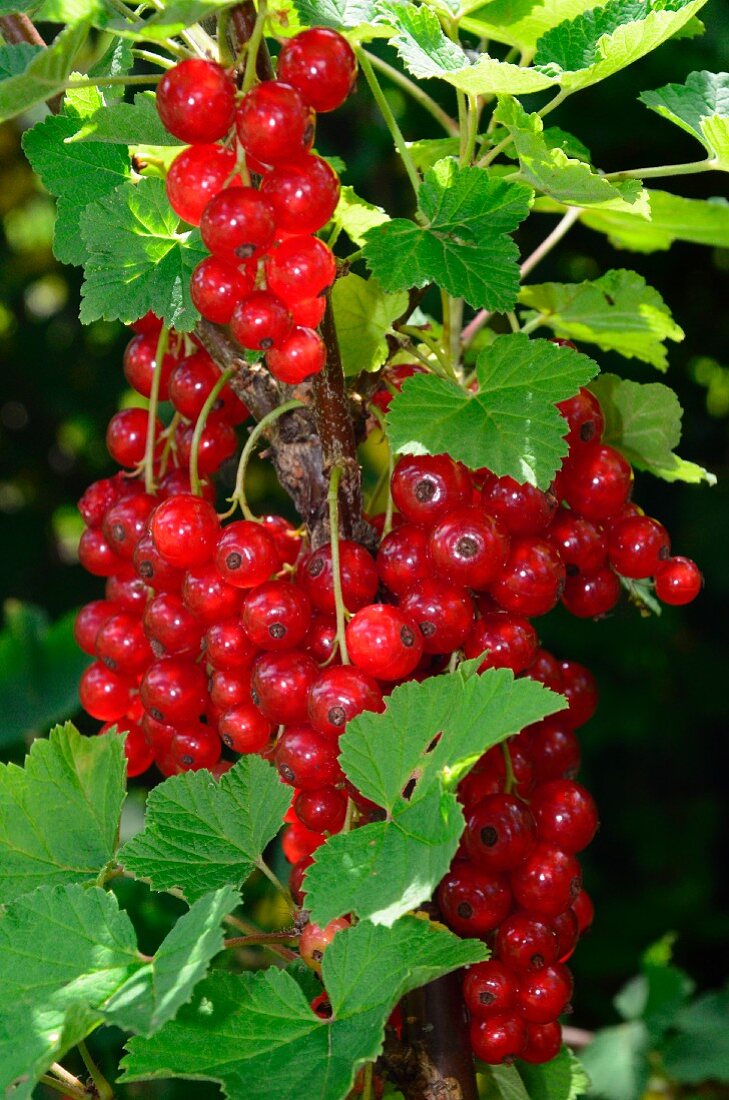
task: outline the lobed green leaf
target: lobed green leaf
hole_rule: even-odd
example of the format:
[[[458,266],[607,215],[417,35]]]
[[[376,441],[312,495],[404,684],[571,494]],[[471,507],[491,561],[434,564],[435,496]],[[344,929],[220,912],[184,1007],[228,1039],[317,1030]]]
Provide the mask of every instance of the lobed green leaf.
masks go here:
[[[642,93],[639,98],[645,105],[676,124],[701,142],[718,169],[729,171],[729,74],[702,71],[689,74],[684,84],[669,84],[657,90]]]

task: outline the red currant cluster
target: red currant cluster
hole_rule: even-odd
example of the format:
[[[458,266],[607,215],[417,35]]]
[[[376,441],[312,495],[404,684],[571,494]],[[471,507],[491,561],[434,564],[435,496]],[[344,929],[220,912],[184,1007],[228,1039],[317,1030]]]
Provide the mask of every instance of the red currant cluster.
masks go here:
[[[176,157],[167,176],[167,194],[172,208],[188,224],[199,226],[203,242],[211,254],[192,272],[191,293],[195,306],[206,320],[226,325],[243,348],[265,352],[268,369],[280,381],[294,385],[323,369],[326,348],[316,330],[324,314],[326,293],[334,281],[337,267],[331,250],[314,234],[330,220],[339,199],[339,178],[326,161],[310,151],[314,142],[316,113],[335,110],[351,92],[356,76],[356,57],[346,40],[334,30],[312,27],[286,42],[278,57],[278,79],[255,84],[237,103],[233,75],[211,60],[183,60],[164,75],[157,92],[157,109],[168,131],[191,145]]]

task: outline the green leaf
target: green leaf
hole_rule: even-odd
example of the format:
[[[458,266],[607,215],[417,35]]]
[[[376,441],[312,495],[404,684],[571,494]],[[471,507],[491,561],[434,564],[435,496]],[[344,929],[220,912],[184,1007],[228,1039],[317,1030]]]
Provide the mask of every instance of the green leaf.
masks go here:
[[[587,10],[597,6],[594,0],[493,0],[484,4],[479,0],[467,0],[461,7],[467,13],[461,20],[461,26],[474,34],[532,51],[541,37],[549,30],[567,20],[573,19]]]
[[[31,735],[45,732],[51,724],[78,709],[78,681],[90,659],[78,649],[73,634],[76,613],[72,612],[50,625],[47,614],[40,608],[9,599],[3,606],[5,623],[0,638],[0,745],[18,744]]]
[[[178,35],[187,28],[209,17],[214,17],[220,12],[235,5],[231,0],[171,0],[149,18],[141,19],[131,24],[125,20],[117,20],[109,25],[117,34],[135,40],[139,38],[160,41]]]
[[[95,881],[114,855],[125,784],[125,762],[122,739],[116,736],[84,737],[69,723],[52,731],[48,740],[35,740],[22,768],[14,764],[0,765],[0,902],[7,902],[34,889],[37,885]]]
[[[385,211],[380,207],[370,203],[358,196],[352,187],[344,186],[341,190],[339,201],[332,218],[333,228],[344,230],[352,242],[359,246],[364,245],[367,231],[372,228],[390,220]]]
[[[462,47],[445,36],[435,10],[425,6],[417,7],[413,4],[402,0],[378,0],[377,15],[395,30],[389,44],[395,47],[406,69],[417,78],[424,79],[443,76],[446,72],[462,69],[470,64]]]
[[[453,160],[442,160],[426,173],[420,192],[420,212],[425,224],[419,225],[404,219],[394,219],[366,233],[365,259],[385,291],[403,290],[434,283],[473,306],[501,310],[511,309],[516,299],[519,281],[518,251],[510,235],[528,214],[533,191],[521,184],[503,182],[479,168],[458,168]]]
[[[215,974],[199,986],[192,1004],[152,1039],[132,1039],[124,1063],[124,1082],[174,1077],[219,1081],[227,1098],[245,1096],[253,1100],[291,1100],[292,1096],[332,1100],[344,1100],[361,1065],[376,1058],[382,1049],[384,1024],[394,1004],[409,990],[486,956],[485,946],[475,941],[463,941],[423,920],[404,918],[389,930],[362,923],[338,934],[323,957],[323,979],[334,1014],[329,1022],[314,1016],[300,987],[289,973],[273,969],[255,974]]]
[[[431,375],[418,375],[408,379],[393,400],[387,419],[392,447],[398,453],[447,453],[474,469],[486,466],[498,476],[507,476],[547,489],[568,450],[564,438],[564,421],[554,404],[571,396],[597,373],[597,365],[585,355],[545,340],[530,339],[524,334],[501,335],[477,357],[478,393],[472,394],[453,382]]]
[[[459,152],[460,140],[456,138],[427,138],[406,143],[416,168],[423,172],[434,167],[437,162],[447,157],[457,157]]]
[[[547,31],[538,41],[534,64],[537,69],[556,79],[566,91],[573,92],[602,80],[628,66],[656,48],[683,28],[703,6],[706,0],[610,0],[606,5],[585,12]]]
[[[26,70],[32,58],[42,52],[42,47],[26,43],[21,43],[16,45],[0,44],[0,80],[5,81],[7,78],[21,74]]]
[[[104,1004],[104,1015],[107,1022],[145,1036],[152,1035],[175,1016],[180,1007],[190,1001],[194,988],[207,972],[212,958],[222,950],[224,937],[220,921],[240,903],[239,893],[230,887],[224,887],[198,899],[177,922],[160,946],[151,962],[135,972]]]
[[[598,279],[575,284],[548,283],[524,286],[520,294],[521,303],[534,309],[544,323],[560,338],[596,344],[602,351],[615,351],[627,358],[637,358],[664,371],[669,366],[664,340],[681,341],[684,337],[683,330],[676,324],[660,294],[635,272],[621,269],[609,271]]]
[[[631,180],[621,184],[612,184],[598,174],[584,161],[568,157],[562,149],[548,146],[543,131],[543,122],[537,113],[528,114],[516,99],[505,97],[500,99],[494,118],[506,128],[513,139],[524,180],[536,189],[550,195],[558,201],[573,206],[597,206],[614,210],[627,210],[649,216],[648,196],[639,181]]]
[[[87,260],[88,254],[80,233],[81,216],[88,205],[106,196],[131,175],[128,149],[122,144],[111,145],[93,144],[79,145],[67,143],[84,128],[84,119],[63,114],[46,118],[24,134],[23,148],[32,167],[47,190],[57,198],[57,218],[54,233],[54,254],[60,262],[81,265]],[[119,108],[103,106],[97,89],[92,89],[101,112],[112,111]]]
[[[593,382],[590,387],[599,399],[605,415],[606,423],[604,439],[622,452],[636,467],[668,481],[678,480],[697,483],[703,480],[712,485],[716,483],[715,475],[680,458],[673,452],[680,442],[682,410],[676,394],[669,388],[659,383],[637,383],[608,373]]]
[[[356,28],[364,24],[372,24],[375,18],[375,0],[294,0],[294,7],[304,25],[309,26],[324,26],[337,29],[348,28]]]
[[[590,1080],[590,1096],[600,1097],[606,1100],[635,1100],[641,1096],[648,1082],[650,1074],[648,1059],[650,1044],[647,1031],[642,1021],[634,1021],[600,1030],[593,1041],[580,1053],[580,1061]]]
[[[577,1100],[588,1093],[590,1081],[581,1064],[568,1048],[563,1047],[560,1053],[548,1063],[537,1065],[518,1062],[518,1071],[524,1083],[529,1100]]]
[[[156,107],[156,98],[154,92],[139,92],[134,98],[134,103],[122,102],[102,107],[85,120],[84,124],[72,138],[66,140],[72,142],[118,143],[123,145],[182,146],[182,142],[170,135],[161,122]]]
[[[556,81],[551,76],[531,67],[524,67],[496,59],[483,54],[473,65],[453,71],[442,73],[443,79],[460,90],[470,95],[517,95],[534,93],[556,85]]]
[[[154,890],[179,887],[190,901],[215,888],[242,883],[260,862],[263,850],[278,831],[291,799],[291,791],[281,783],[274,768],[257,756],[242,757],[218,782],[206,771],[190,772],[170,778],[149,793],[144,830],[123,846],[119,856],[123,865],[138,876],[150,879]]]
[[[626,1020],[640,1019],[645,1023],[653,1042],[657,1042],[673,1023],[677,1014],[695,988],[695,984],[682,970],[673,966],[644,964],[642,972],[626,984],[614,1000],[615,1007]]]
[[[12,65],[12,74],[0,83],[0,122],[6,121],[33,106],[53,97],[63,90],[73,68],[74,59],[87,36],[90,24],[87,19],[72,24],[63,29],[47,48],[38,50],[31,54],[29,50],[22,46],[5,47],[2,56],[4,66]],[[22,71],[18,71],[17,65],[21,60],[26,63]],[[10,55],[9,50],[17,51]]]
[[[483,1065],[478,1067],[486,1083],[486,1094],[487,1100],[530,1100],[518,1071],[515,1065],[501,1065],[495,1066]]]
[[[647,106],[697,138],[704,146],[717,168],[729,171],[729,73],[714,74],[706,71],[690,73],[683,85],[669,84],[657,90],[642,93],[639,98]]]
[[[101,76],[110,76],[115,77],[128,74],[132,69],[134,62],[131,44],[123,39],[116,37],[112,37],[110,43],[102,57],[88,69],[88,75],[92,77]],[[125,88],[123,84],[99,85],[107,105],[118,99],[123,99]]]
[[[198,315],[190,299],[189,286],[192,270],[207,254],[201,245],[198,230],[181,230],[179,219],[169,205],[163,180],[149,178],[136,183],[124,183],[108,195],[87,206],[81,218],[81,232],[89,257],[84,266],[85,278],[82,288],[81,320],[84,325],[96,320],[120,320],[127,325],[150,311],[180,331],[189,331],[197,323]],[[89,148],[79,144],[78,149]]]
[[[703,995],[680,1013],[675,1022],[679,1034],[668,1041],[662,1052],[662,1063],[670,1077],[682,1083],[694,1084],[711,1079],[723,1082],[729,1081],[729,1032],[726,1025],[729,1014],[729,989]]]
[[[389,924],[427,898],[445,872],[455,852],[464,822],[451,788],[488,748],[537,720],[564,707],[563,699],[527,680],[516,680],[508,670],[490,670],[480,676],[472,673],[477,660],[452,673],[396,687],[388,699],[384,714],[363,714],[352,720],[340,741],[340,764],[349,779],[363,795],[386,811],[386,820],[332,837],[318,849],[306,878],[307,905],[320,925],[351,911],[378,924]]]
[[[408,306],[408,294],[404,291],[392,294],[385,293],[375,278],[366,280],[355,274],[351,273],[335,282],[332,292],[332,302],[340,351],[345,376],[351,377],[363,371],[373,371],[379,369],[387,360],[389,349],[385,338],[393,322],[404,314]]]

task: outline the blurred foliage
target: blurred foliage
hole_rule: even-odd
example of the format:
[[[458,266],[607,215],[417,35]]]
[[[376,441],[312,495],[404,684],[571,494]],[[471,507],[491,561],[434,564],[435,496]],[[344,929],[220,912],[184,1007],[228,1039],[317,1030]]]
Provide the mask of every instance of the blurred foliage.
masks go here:
[[[598,908],[595,926],[573,959],[576,978],[575,1021],[585,1028],[615,1022],[610,999],[634,970],[643,947],[669,928],[677,933],[676,957],[702,988],[714,988],[729,970],[728,839],[725,780],[729,764],[724,677],[729,655],[725,624],[729,617],[727,470],[729,454],[729,252],[679,244],[656,254],[617,253],[599,236],[579,226],[537,270],[537,281],[594,278],[612,266],[633,267],[659,290],[686,333],[685,342],[671,349],[668,378],[686,410],[683,454],[719,474],[718,488],[669,485],[639,474],[635,498],[670,527],[675,551],[697,558],[706,576],[706,591],[694,606],[643,620],[628,606],[601,624],[579,622],[558,612],[540,624],[544,644],[593,668],[601,686],[602,706],[582,736],[585,783],[595,792],[604,825],[585,859],[585,880]],[[2,548],[2,596],[35,605],[24,611],[9,603],[8,624],[0,639],[0,663],[13,676],[2,698],[4,753],[17,760],[29,735],[42,731],[63,710],[72,715],[73,682],[84,660],[72,648],[67,612],[100,595],[103,583],[83,573],[74,557],[81,526],[74,504],[88,482],[111,471],[103,440],[106,422],[120,404],[132,402],[120,368],[126,335],[119,326],[97,323],[84,330],[77,322],[80,272],[58,266],[51,254],[53,203],[39,188],[20,152],[20,125],[0,126],[0,544]],[[611,80],[589,89],[560,109],[559,124],[587,143],[605,171],[692,159],[697,153],[693,141],[637,104],[637,94],[697,70],[729,67],[729,4],[713,0],[704,11],[705,36],[672,42]],[[346,161],[345,181],[369,200],[395,213],[407,212],[408,187],[371,99],[362,93],[336,116],[320,120],[319,148]],[[174,899],[153,900],[143,888],[121,882],[143,941],[158,942],[176,914]],[[439,136],[430,117],[387,83],[387,96],[408,138]],[[288,510],[268,469],[261,462],[252,466],[251,503]],[[710,174],[665,181],[665,189],[697,197],[709,197],[726,187],[724,175]],[[553,218],[535,214],[517,235],[523,255],[529,253],[553,225]],[[602,367],[645,382],[656,377],[646,365],[604,355]],[[368,486],[373,487],[385,456],[376,435],[365,448]],[[177,1094],[171,1082],[154,1091],[159,1097]],[[43,114],[40,109],[20,121],[28,126]],[[196,1097],[216,1094],[196,1084]],[[138,1085],[128,1095],[150,1091]]]

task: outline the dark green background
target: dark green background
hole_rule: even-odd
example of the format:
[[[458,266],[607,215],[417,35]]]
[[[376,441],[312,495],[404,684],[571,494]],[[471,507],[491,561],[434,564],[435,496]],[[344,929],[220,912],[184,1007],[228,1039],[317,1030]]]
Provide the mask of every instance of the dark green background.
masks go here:
[[[706,576],[706,590],[694,606],[644,621],[628,606],[604,623],[578,622],[559,611],[538,623],[546,645],[593,668],[603,696],[598,715],[582,732],[585,783],[596,793],[603,825],[585,860],[585,880],[598,906],[595,927],[575,956],[575,1022],[589,1027],[613,1020],[610,998],[636,967],[640,950],[669,929],[678,932],[677,959],[706,987],[717,987],[729,972],[726,869],[729,855],[726,812],[728,651],[725,625],[729,609],[728,526],[726,478],[729,405],[729,253],[680,244],[651,256],[612,250],[602,237],[578,227],[531,278],[571,280],[596,276],[612,266],[634,267],[659,289],[687,334],[684,344],[670,347],[670,381],[686,409],[682,454],[711,468],[720,477],[718,488],[669,486],[639,474],[634,497],[670,527],[675,551],[697,558]],[[89,481],[111,472],[103,441],[105,426],[125,390],[120,361],[126,336],[120,327],[98,324],[84,331],[77,322],[80,273],[57,266],[50,253],[50,200],[40,194],[19,150],[19,126],[0,127],[0,298],[0,358],[3,362],[0,407],[0,537],[3,595],[40,605],[54,618],[101,593],[102,582],[88,576],[71,560],[78,527],[73,505]],[[706,36],[674,42],[609,81],[575,97],[549,119],[583,139],[604,171],[693,159],[701,153],[690,138],[637,103],[637,94],[702,68],[718,71],[729,63],[729,13],[725,0],[713,0],[705,10]],[[344,180],[392,212],[408,212],[409,189],[364,88],[344,110],[321,121],[319,147],[343,158],[349,167]],[[725,174],[657,181],[666,189],[693,196],[727,195]],[[405,106],[398,91],[391,96],[407,137],[438,136],[428,115]],[[518,235],[523,255],[531,251],[554,222],[536,214]],[[658,377],[650,367],[604,356],[600,365],[645,382]],[[256,484],[261,501],[273,490],[268,475],[259,467]],[[6,751],[21,756],[22,743]]]

